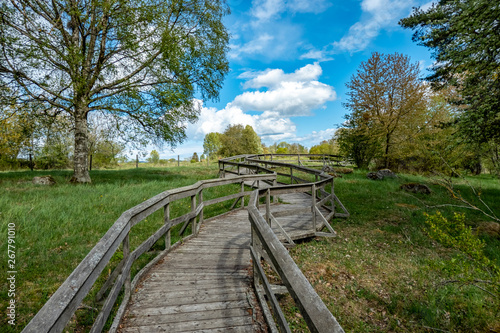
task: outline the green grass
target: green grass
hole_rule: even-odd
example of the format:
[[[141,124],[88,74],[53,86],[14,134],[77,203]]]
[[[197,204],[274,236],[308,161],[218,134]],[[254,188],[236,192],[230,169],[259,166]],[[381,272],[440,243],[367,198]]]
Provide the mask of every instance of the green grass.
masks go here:
[[[455,332],[486,332],[500,329],[498,301],[476,287],[441,283],[450,279],[440,268],[442,263],[454,254],[453,250],[444,248],[427,236],[424,226],[424,212],[432,214],[438,209],[425,206],[457,203],[446,190],[430,179],[420,176],[402,175],[397,179],[378,181],[367,180],[365,171],[356,171],[335,180],[335,192],[352,215],[347,219],[335,219],[333,225],[338,234],[338,238],[328,239],[319,238],[300,244],[291,250],[291,254],[330,309],[347,332],[440,332],[434,329]],[[216,178],[217,165],[207,167],[201,164],[163,167],[151,167],[141,164],[139,169],[99,170],[91,172],[93,183],[89,185],[73,185],[68,183],[72,173],[68,171],[0,172],[0,251],[6,253],[7,223],[16,223],[17,315],[15,328],[8,326],[5,314],[1,318],[2,332],[19,332],[43,305],[121,214],[126,210],[163,191],[193,184],[198,180]],[[468,179],[473,185],[481,189],[481,195],[500,216],[500,181],[484,175]],[[133,228],[131,243],[132,249],[143,241],[163,223],[162,212],[157,212]],[[72,320],[69,331],[86,331],[98,312],[82,308],[76,312],[76,320]],[[464,211],[469,224],[476,227],[489,219],[478,212],[450,207],[439,208],[445,216],[451,216],[454,211]],[[285,310],[290,318],[291,326],[297,332],[303,331],[306,324],[289,298],[284,298]],[[398,188],[405,182],[420,182],[428,185],[433,191],[431,195],[408,194]],[[481,235],[486,242],[485,254],[500,265],[500,239]],[[165,247],[161,239],[149,252],[143,255],[133,267],[133,275]],[[216,188],[204,193],[204,198],[208,199],[239,191],[239,185]],[[33,177],[51,174],[58,183],[51,187],[35,186],[30,182]],[[187,213],[190,208],[189,198],[171,205],[171,218]],[[96,285],[102,284],[112,268],[121,260],[121,254],[118,250]],[[232,202],[225,202],[206,211],[205,217],[217,215],[227,210]],[[9,299],[5,282],[0,288],[0,308],[5,309]],[[463,196],[472,200],[468,186],[457,178],[457,187]],[[91,307],[97,307],[92,298],[98,288],[94,289],[84,303]],[[7,271],[7,260],[4,254],[0,269]],[[173,242],[179,239],[177,232],[172,232]],[[308,175],[297,172],[296,176],[307,179]]]
[[[431,179],[420,176],[400,175],[398,179],[386,179],[382,181],[373,181],[366,178],[366,172],[356,171],[335,180],[336,194],[351,213],[349,219],[335,219],[333,225],[339,237],[331,239],[318,238],[301,244],[291,250],[291,254],[329,308],[347,332],[440,332],[439,330],[454,332],[498,332],[500,328],[499,300],[476,287],[444,282],[452,279],[441,268],[443,262],[452,257],[454,251],[443,247],[428,237],[424,229],[425,212],[432,214],[439,210],[449,217],[454,211],[465,212],[469,224],[475,228],[489,219],[479,212],[450,206],[433,208],[427,206],[458,204],[444,188]],[[476,187],[481,187],[481,196],[499,216],[500,214],[500,181],[484,176],[466,179]],[[500,239],[481,235],[486,242],[485,254],[500,266]],[[409,182],[421,182],[432,188],[432,195],[409,194],[399,189],[400,185]],[[473,200],[468,185],[459,179],[455,179],[456,187],[464,197]],[[297,332],[304,331],[292,305],[286,305],[290,320],[298,327]]]
[[[0,172],[0,234],[3,238],[0,242],[0,252],[7,254],[7,223],[14,223],[16,227],[16,267],[17,272],[16,291],[16,327],[8,325],[6,315],[1,316],[2,332],[19,332],[30,320],[124,211],[163,191],[193,184],[197,181],[217,177],[217,168],[214,164],[209,167],[197,165],[163,168],[145,168],[121,170],[105,170],[91,171],[92,185],[74,185],[69,183],[72,171],[34,171]],[[163,214],[160,210],[132,228],[130,241],[132,250],[146,239],[163,224]],[[150,252],[143,255],[134,266],[132,272],[132,276],[164,247],[164,239],[160,239]],[[229,185],[204,191],[204,200],[237,192],[240,185]],[[182,215],[190,211],[190,198],[175,201],[171,206],[171,219]],[[56,179],[57,184],[51,187],[34,185],[30,182],[34,176],[50,175]],[[208,208],[205,212],[205,219],[227,211],[232,202],[226,202]],[[80,322],[74,322],[73,326],[81,326],[97,315],[95,311],[83,309],[76,312]],[[112,259],[110,265],[104,271],[97,284],[102,283],[122,257],[119,250]],[[0,308],[5,309],[9,300],[6,282],[2,283],[0,293]],[[95,307],[91,296],[98,292],[96,287],[84,303],[91,307]],[[0,266],[3,272],[7,271],[7,256],[3,254]],[[172,232],[172,243],[180,239],[176,232]]]

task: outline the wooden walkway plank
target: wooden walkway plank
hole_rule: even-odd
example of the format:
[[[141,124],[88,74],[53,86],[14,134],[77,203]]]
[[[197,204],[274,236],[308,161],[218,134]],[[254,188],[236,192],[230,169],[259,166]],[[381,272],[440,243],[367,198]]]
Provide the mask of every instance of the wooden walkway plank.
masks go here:
[[[122,333],[177,332],[260,332],[261,323],[256,322],[255,310],[258,306],[252,287],[252,278],[250,274],[250,254],[248,248],[250,241],[250,226],[248,220],[248,213],[244,210],[238,210],[214,218],[204,222],[197,237],[192,238],[172,251],[155,266],[137,288],[131,299],[127,311],[118,331]]]

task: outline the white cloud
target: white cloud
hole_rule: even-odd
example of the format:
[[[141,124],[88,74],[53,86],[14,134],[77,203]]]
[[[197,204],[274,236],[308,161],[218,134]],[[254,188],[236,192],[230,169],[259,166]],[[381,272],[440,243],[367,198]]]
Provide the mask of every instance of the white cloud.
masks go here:
[[[253,6],[251,10],[251,14],[260,21],[268,20],[281,13],[285,10],[285,4],[283,0],[257,0],[253,2]]]
[[[339,53],[345,51],[353,53],[364,50],[375,37],[377,37],[382,29],[387,29],[396,26],[400,18],[405,16],[413,4],[413,1],[401,0],[362,0],[361,7],[363,13],[360,21],[351,26],[347,34],[338,41],[333,43],[334,53]]]
[[[265,21],[277,17],[278,15],[288,11],[292,13],[315,13],[317,14],[322,12],[332,5],[328,0],[287,0],[289,1],[281,0],[256,0],[252,3],[251,15],[260,21]]]
[[[328,101],[336,100],[336,94],[332,87],[316,81],[309,82],[282,82],[279,87],[266,91],[262,91],[246,92],[236,97],[233,103],[237,105],[246,111],[274,111],[287,116],[297,116],[310,115],[312,110],[318,108]]]
[[[307,13],[314,13],[318,14],[324,11],[331,6],[331,2],[324,0],[291,0],[287,2],[287,6],[292,12]]]
[[[227,56],[231,59],[235,59],[239,58],[241,54],[245,54],[250,55],[263,53],[268,48],[272,41],[273,41],[274,37],[266,33],[263,33],[252,40],[242,45],[236,44],[230,44],[230,50]]]
[[[264,71],[256,72],[245,72],[240,75],[239,78],[249,78],[250,80],[246,82],[243,87],[246,88],[256,88],[267,87],[274,88],[278,87],[285,82],[302,82],[315,81],[322,75],[322,69],[318,62],[313,64],[310,64],[298,69],[293,73],[287,74],[286,75],[282,69],[268,69]]]
[[[302,42],[302,25],[293,23],[289,16],[298,13],[319,13],[324,11],[331,5],[330,1],[324,0],[254,0],[250,9],[239,21],[239,23],[234,23],[231,28],[231,33],[233,36],[230,47],[229,58],[236,61],[243,58],[256,58],[268,60],[281,59],[297,59],[297,51]]]
[[[329,101],[333,101],[337,98],[335,90],[331,86],[317,81],[322,73],[322,69],[319,63],[310,64],[298,69],[294,73],[286,74],[282,69],[270,69],[260,72],[246,72],[240,75],[240,78],[250,79],[242,85],[245,88],[267,88],[267,91],[255,91],[245,92],[234,99],[233,104],[240,107],[243,111],[271,111],[280,113],[281,115],[288,116],[310,115],[311,111],[320,107]]]
[[[330,56],[330,52],[324,51],[326,50],[321,50],[311,49],[306,53],[300,56],[299,59],[313,59],[322,62],[334,60],[334,58]]]
[[[319,63],[309,64],[290,73],[286,73],[281,69],[269,69],[264,71],[254,72],[249,71],[243,73],[238,77],[247,80],[242,86],[246,89],[253,89],[266,88],[266,91],[247,91],[239,95],[222,109],[203,107],[202,101],[196,100],[197,105],[201,110],[198,120],[195,124],[186,124],[186,132],[190,140],[203,140],[204,136],[211,132],[223,132],[230,125],[242,124],[252,126],[258,135],[265,141],[271,143],[275,141],[292,139],[296,138],[296,126],[290,117],[297,116],[306,116],[311,114],[312,110],[322,107],[326,102],[336,99],[336,94],[332,86],[317,81],[323,72]],[[248,114],[247,111],[259,111],[259,114]]]
[[[296,141],[301,142],[309,142],[313,144],[318,144],[323,141],[331,139],[334,135],[337,129],[335,128],[324,129],[326,130],[317,131],[313,131],[309,134],[305,136],[296,138]]]

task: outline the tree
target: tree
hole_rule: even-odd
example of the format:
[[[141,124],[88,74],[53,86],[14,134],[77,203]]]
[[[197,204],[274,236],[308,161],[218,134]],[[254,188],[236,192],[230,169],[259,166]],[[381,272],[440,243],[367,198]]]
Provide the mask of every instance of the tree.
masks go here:
[[[159,160],[160,160],[160,156],[159,154],[156,150],[152,150],[150,153],[150,158],[148,159],[150,163],[157,164],[158,164]]]
[[[345,128],[340,128],[336,131],[335,136],[339,146],[339,150],[340,154],[353,159],[358,168],[367,169],[372,161],[375,157],[380,148],[377,141],[371,138],[360,129],[352,127],[352,128],[347,127]]]
[[[500,54],[500,7],[496,1],[484,0],[442,0],[425,10],[416,7],[410,16],[401,20],[400,24],[406,28],[414,29],[413,41],[433,50],[433,56],[436,61],[433,67],[433,73],[425,79],[433,83],[433,87],[437,89],[447,86],[452,86],[458,88],[459,96],[453,99],[454,103],[467,106],[460,115],[458,122],[460,126],[460,132],[468,141],[484,142],[500,138]]]
[[[260,138],[254,130],[251,125],[246,125],[242,133],[241,143],[243,151],[243,153],[248,154],[261,154],[263,151]]]
[[[263,151],[260,139],[253,129],[249,124],[245,127],[240,124],[236,125],[229,125],[221,136],[221,147],[219,152],[224,156],[231,156],[245,154],[257,154]]]
[[[281,141],[276,147],[276,153],[279,154],[288,154],[289,152],[289,150],[290,144],[284,141]]]
[[[197,152],[193,152],[195,153],[192,155],[190,162],[191,160],[191,163],[199,162],[199,158]]]
[[[207,154],[207,155],[209,159],[219,152],[221,148],[222,144],[221,143],[221,134],[217,132],[212,132],[205,135],[203,146],[204,149],[204,153]]]
[[[23,115],[12,108],[8,107],[5,107],[0,110],[0,160],[6,161],[7,160],[11,160],[17,158],[19,153],[23,146],[29,144],[29,139],[31,134],[29,128],[30,127],[27,120]]]
[[[382,166],[388,167],[395,154],[394,149],[396,145],[409,139],[419,130],[412,123],[419,123],[419,116],[425,112],[425,86],[419,79],[419,63],[411,63],[409,57],[398,53],[385,55],[375,52],[366,62],[362,62],[356,73],[346,85],[348,89],[348,99],[344,106],[352,112],[346,115],[345,128],[356,129],[355,133],[357,137],[371,140],[370,146],[375,147],[377,142],[382,149],[378,154],[382,159]]]
[[[185,121],[195,121],[198,111],[193,102],[193,97],[197,92],[204,98],[216,99],[224,77],[228,71],[227,53],[229,36],[222,22],[222,17],[230,12],[223,0],[161,1],[119,1],[113,0],[91,1],[81,0],[55,1],[6,0],[2,2],[0,9],[0,83],[16,93],[16,103],[22,104],[34,100],[57,112],[70,115],[74,124],[74,182],[91,182],[87,165],[88,153],[88,134],[87,121],[89,113],[101,110],[119,124],[123,124],[151,140],[162,140],[172,145],[185,139]]]
[[[308,153],[308,149],[300,144],[296,143],[291,143],[288,148],[290,154],[306,154]]]
[[[89,158],[91,158],[91,167],[104,167],[118,164],[117,156],[123,152],[127,143],[129,143],[127,139],[122,137],[121,130],[117,128],[115,123],[104,115],[98,113],[89,116],[88,137],[88,150]]]

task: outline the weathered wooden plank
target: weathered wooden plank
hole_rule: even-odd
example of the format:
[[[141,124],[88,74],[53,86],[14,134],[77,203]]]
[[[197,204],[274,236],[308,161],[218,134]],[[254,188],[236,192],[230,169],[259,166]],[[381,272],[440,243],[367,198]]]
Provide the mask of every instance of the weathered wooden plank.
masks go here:
[[[245,195],[249,195],[249,193],[246,194],[238,192],[238,193],[233,194],[218,198],[216,198],[209,200],[205,200],[204,204],[207,206],[230,200],[237,198],[239,198]]]
[[[240,293],[235,293],[212,295],[204,295],[200,294],[195,296],[168,298],[158,293],[150,294],[147,295],[137,294],[132,298],[132,302],[136,304],[136,306],[142,307],[143,306],[150,306],[181,305],[194,304],[205,303],[218,302],[235,301],[239,301],[247,299],[247,293]]]
[[[194,321],[192,322],[172,323],[166,324],[146,325],[137,327],[138,330],[134,330],[134,328],[121,330],[124,333],[132,332],[137,333],[147,333],[170,332],[174,333],[179,332],[200,332],[209,329],[216,329],[223,328],[230,332],[229,328],[241,326],[249,326],[253,324],[251,317],[245,316],[241,317],[223,318],[218,319]]]
[[[176,313],[172,314],[150,315],[145,316],[142,314],[134,318],[130,318],[127,322],[127,326],[147,326],[161,324],[171,324],[175,323],[199,321],[210,320],[215,320],[223,318],[245,317],[251,309],[247,303],[247,307],[234,308],[219,310],[212,310],[192,312]]]
[[[310,216],[311,209],[311,205],[300,208],[290,208],[285,210],[279,211],[273,211],[271,210],[273,216],[277,218],[284,217],[296,216],[296,215],[309,213]],[[291,207],[295,207],[297,206],[293,206]]]
[[[135,307],[131,308],[129,313],[131,317],[143,316],[164,315],[168,315],[184,313],[188,313],[219,310],[220,311],[237,308],[246,308],[250,305],[247,300],[243,300],[239,301],[228,301],[222,302],[202,303],[182,305],[169,306],[147,307],[143,307],[139,308]]]
[[[209,289],[244,287],[248,287],[248,279],[229,279],[220,278],[216,279],[203,279],[187,281],[167,281],[169,287],[174,289],[177,291],[187,290],[191,290],[195,288],[200,290]],[[159,289],[165,289],[166,281],[164,280],[149,280],[149,281],[142,283],[140,287],[143,288],[147,288],[152,291]]]
[[[150,278],[153,282],[156,278],[159,281],[164,281],[166,286],[166,281],[173,280],[182,279],[183,281],[187,281],[207,279],[214,279],[220,277],[230,280],[242,279],[249,280],[248,270],[228,270],[224,271],[220,270],[209,270],[205,269],[203,275],[193,275],[192,270],[175,271],[168,269],[161,269],[159,268],[150,274]]]
[[[154,295],[153,298],[160,298],[159,303],[164,305],[171,304],[171,300],[175,298],[191,298],[214,297],[214,299],[219,300],[224,297],[228,294],[235,294],[246,293],[249,289],[248,285],[239,284],[235,286],[214,286],[210,287],[206,286],[204,288],[200,288],[200,286],[196,286],[196,288],[188,289],[165,290],[165,288],[154,288],[148,289],[149,293]],[[138,301],[141,299],[138,297],[133,300]],[[151,299],[150,295],[146,298]],[[218,298],[215,296],[221,296]]]

